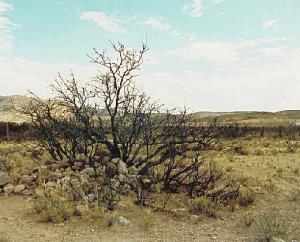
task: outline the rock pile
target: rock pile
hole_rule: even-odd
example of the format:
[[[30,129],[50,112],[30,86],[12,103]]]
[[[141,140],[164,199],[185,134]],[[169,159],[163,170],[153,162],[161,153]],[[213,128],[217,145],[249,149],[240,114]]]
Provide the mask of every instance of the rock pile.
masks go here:
[[[79,200],[83,198],[92,203],[96,198],[100,188],[104,186],[110,186],[121,194],[125,195],[137,188],[138,175],[137,174],[138,170],[134,167],[127,168],[127,166],[121,159],[117,158],[112,159],[108,156],[100,156],[96,158],[92,165],[85,155],[80,155],[73,161],[59,163],[57,162],[47,162],[42,166],[36,167],[26,174],[21,175],[13,180],[7,173],[0,172],[0,193],[9,194],[27,195],[42,196],[45,190],[45,187],[56,187],[68,191],[72,190]]]

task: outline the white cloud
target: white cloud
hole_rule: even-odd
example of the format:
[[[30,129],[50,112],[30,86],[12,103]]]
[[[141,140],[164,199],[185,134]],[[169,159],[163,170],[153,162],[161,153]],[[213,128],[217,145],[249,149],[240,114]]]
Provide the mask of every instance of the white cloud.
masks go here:
[[[218,5],[222,3],[223,2],[225,1],[223,0],[212,0],[214,5]]]
[[[80,79],[85,80],[89,80],[96,72],[96,66],[87,66],[69,63],[50,63],[35,61],[30,60],[22,58],[6,58],[0,57],[0,64],[1,68],[0,77],[0,85],[1,95],[9,95],[18,94],[22,95],[27,94],[27,91],[30,90],[39,95],[46,97],[50,95],[51,89],[48,88],[55,78],[58,72],[61,72],[64,76],[68,76],[73,69],[75,75]]]
[[[243,48],[252,46],[257,43],[254,41],[239,41],[235,42],[205,41],[199,41],[190,44],[182,48],[177,49],[169,52],[171,54],[185,59],[196,60],[204,59],[205,60],[224,62],[229,61],[233,61],[238,60],[238,51]]]
[[[290,109],[300,109],[299,105],[300,101],[299,93],[300,87],[300,76],[298,75],[300,67],[300,50],[279,47],[280,51],[271,50],[269,54],[261,53],[261,48],[255,48],[255,53],[259,58],[254,62],[245,57],[239,62],[229,62],[222,65],[209,65],[209,69],[204,63],[196,65],[189,64],[173,71],[165,71],[148,73],[142,76],[144,85],[147,89],[154,97],[159,98],[170,107],[174,106],[181,106],[185,105],[192,108],[193,111],[209,110],[212,111],[257,110],[265,110],[276,111]],[[274,53],[279,57],[274,59]]]
[[[170,24],[166,23],[164,19],[161,17],[149,17],[145,20],[144,20],[142,24],[148,27],[161,32],[164,32],[172,36],[182,39],[188,39],[189,41],[193,41],[197,38],[195,34],[193,33],[188,33],[182,32],[172,28]]]
[[[192,3],[189,4],[184,6],[183,9],[183,11],[184,13],[189,15],[193,17],[198,17],[202,16],[202,0],[192,0]]]
[[[99,27],[107,31],[117,33],[126,33],[127,31],[126,29],[121,27],[120,25],[122,21],[115,16],[109,16],[104,13],[105,12],[86,11],[88,12],[84,12],[80,15],[80,19],[82,20],[96,23]]]
[[[262,27],[267,29],[278,28],[279,20],[277,19],[267,19],[269,20],[264,20],[262,23]]]
[[[150,17],[146,19],[143,23],[145,25],[153,29],[164,32],[168,32],[170,29],[171,28],[169,24],[165,23],[162,18]]]
[[[13,5],[10,4],[3,1],[0,1],[0,13],[3,12],[5,12],[13,10]]]
[[[8,18],[2,15],[6,12],[13,10],[13,5],[7,3],[3,1],[0,1],[0,53],[7,52],[11,50],[13,44],[14,38],[14,36],[10,33],[11,31],[11,26],[21,26],[19,25],[14,23]]]
[[[5,52],[9,52],[11,50],[14,39],[14,36],[10,35],[3,35],[5,36],[0,36],[0,52],[4,51]]]

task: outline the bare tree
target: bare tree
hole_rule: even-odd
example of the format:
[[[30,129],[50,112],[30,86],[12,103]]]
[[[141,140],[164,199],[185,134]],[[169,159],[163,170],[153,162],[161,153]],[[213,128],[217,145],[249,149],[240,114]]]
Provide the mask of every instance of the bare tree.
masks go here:
[[[147,45],[143,44],[140,50],[128,50],[122,43],[112,44],[115,55],[113,59],[106,51],[94,50],[94,54],[90,58],[99,68],[99,73],[90,84],[80,86],[73,73],[70,79],[64,79],[60,74],[52,87],[55,95],[53,99],[45,101],[35,96],[30,106],[25,112],[30,116],[33,126],[37,132],[37,136],[42,145],[47,149],[54,159],[65,159],[74,160],[79,153],[85,154],[92,165],[95,151],[100,144],[105,145],[110,152],[112,158],[120,158],[126,163],[128,167],[135,166],[138,170],[139,175],[151,177],[152,184],[162,183],[164,191],[175,192],[182,188],[191,195],[199,193],[217,179],[218,175],[205,177],[201,168],[203,164],[202,151],[214,146],[221,129],[217,124],[216,120],[206,125],[199,124],[198,120],[185,109],[181,111],[175,110],[166,110],[137,87],[135,80],[143,62],[143,58],[148,49]],[[158,167],[162,168],[163,172],[160,176],[154,170]],[[104,109],[108,117],[102,117]]]

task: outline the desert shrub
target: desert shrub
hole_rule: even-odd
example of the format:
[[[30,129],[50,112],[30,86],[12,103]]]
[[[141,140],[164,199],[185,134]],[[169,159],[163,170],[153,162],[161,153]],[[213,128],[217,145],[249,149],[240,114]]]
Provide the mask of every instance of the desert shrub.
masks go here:
[[[257,156],[261,156],[264,155],[263,149],[262,151],[260,148],[255,148],[253,151],[253,155]]]
[[[237,146],[233,148],[233,151],[238,154],[241,155],[248,155],[248,152],[245,147],[241,146]]]
[[[299,168],[295,168],[294,167],[293,172],[295,175],[299,175]]]
[[[266,141],[263,141],[262,143],[263,147],[265,147],[266,148],[270,146],[270,142]]]
[[[232,163],[235,161],[234,158],[234,154],[231,152],[227,154],[227,160]]]
[[[277,187],[274,181],[267,181],[264,185],[264,186],[269,193],[275,193],[277,191]]]
[[[240,189],[238,198],[237,199],[238,203],[242,206],[247,206],[251,204],[255,201],[255,195],[254,191],[248,188],[242,188],[244,189]]]
[[[273,156],[274,156],[278,155],[279,151],[277,150],[279,149],[273,148],[270,150],[270,154]]]
[[[297,142],[293,142],[289,140],[287,140],[286,143],[286,152],[289,153],[294,153],[296,152],[298,147]]]
[[[259,227],[260,232],[262,233],[263,238],[266,242],[270,242],[274,237],[283,234],[285,234],[286,230],[286,226],[284,222],[282,221],[281,216],[280,216],[274,212],[271,213],[267,214],[266,214],[261,217],[257,220],[257,223]]]
[[[276,169],[276,171],[279,177],[281,177],[283,173],[283,169],[280,167]]]
[[[75,206],[71,198],[70,194],[57,188],[51,188],[47,187],[46,189],[45,187],[44,195],[36,199],[34,205],[34,209],[41,217],[43,221],[48,222],[52,222],[57,223],[62,222],[68,220],[73,214],[75,210]]]
[[[250,227],[253,223],[255,220],[254,216],[250,213],[245,213],[242,218],[242,220],[244,224],[246,227]]]
[[[292,189],[292,191],[290,191],[289,196],[289,200],[295,202],[300,201],[300,189]]]
[[[213,218],[217,217],[218,210],[218,206],[217,204],[206,197],[200,197],[198,198],[197,198],[191,202],[190,211],[192,213],[198,215],[203,214],[209,217],[213,217]]]

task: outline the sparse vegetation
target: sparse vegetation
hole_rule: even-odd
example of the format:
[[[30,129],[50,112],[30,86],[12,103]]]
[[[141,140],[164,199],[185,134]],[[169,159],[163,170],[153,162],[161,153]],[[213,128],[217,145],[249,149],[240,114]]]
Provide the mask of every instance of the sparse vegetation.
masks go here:
[[[70,195],[64,191],[61,190],[56,188],[45,188],[43,196],[39,197],[35,202],[34,208],[36,212],[40,215],[43,221],[48,222],[58,223],[63,222],[70,219],[70,218],[73,214],[75,210],[75,207],[72,199]]]
[[[218,211],[218,206],[217,204],[206,197],[200,197],[192,201],[191,205],[190,212],[197,215],[205,215],[209,217],[213,217],[213,218],[217,217]]]
[[[263,240],[267,242],[271,242],[274,237],[276,236],[285,234],[287,229],[285,224],[282,220],[281,216],[273,212],[264,215],[258,219],[257,223],[259,227],[259,229],[263,236]]]

